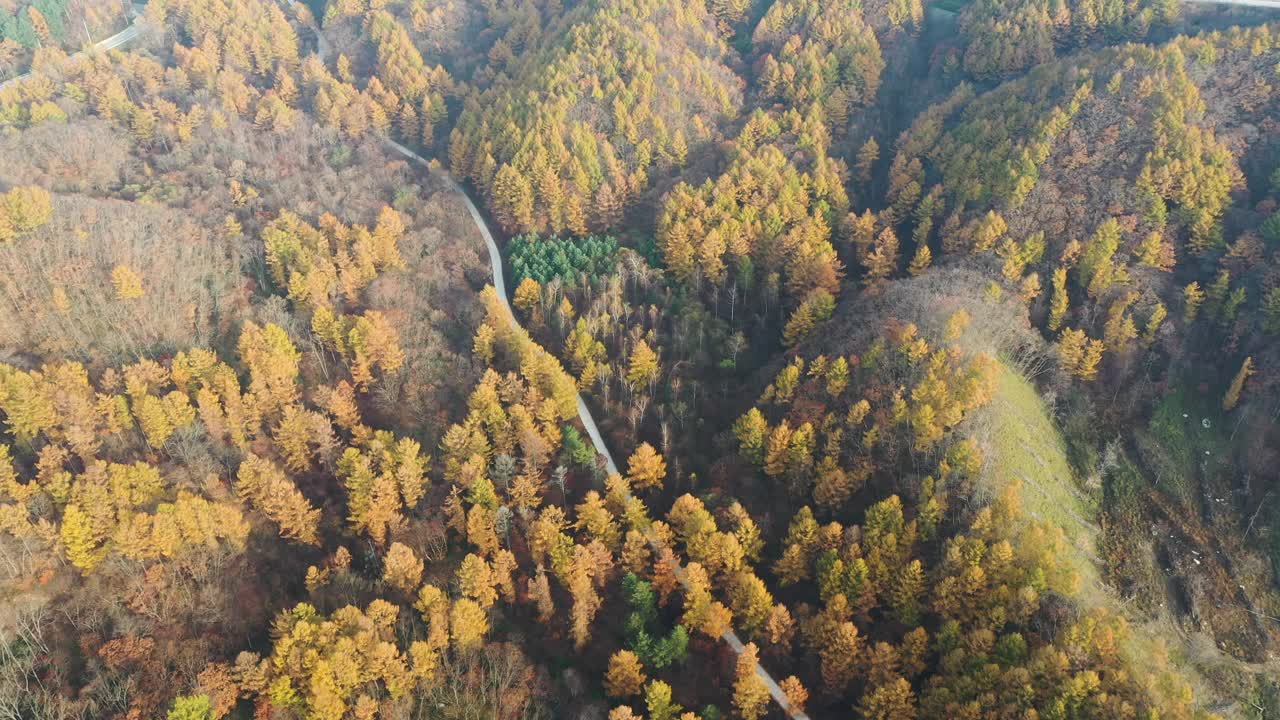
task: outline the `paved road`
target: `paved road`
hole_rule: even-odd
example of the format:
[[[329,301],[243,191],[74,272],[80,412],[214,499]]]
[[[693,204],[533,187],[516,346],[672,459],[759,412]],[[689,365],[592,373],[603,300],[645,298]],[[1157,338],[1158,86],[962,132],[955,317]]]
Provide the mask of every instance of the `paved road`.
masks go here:
[[[494,286],[512,324],[517,322],[508,301],[501,254],[491,232],[479,210],[466,191],[446,172],[442,170],[437,173],[451,188],[460,194],[477,228],[484,239],[489,256]],[[580,392],[577,397],[578,415],[598,453],[605,457],[608,473],[619,473],[618,468]],[[760,663],[755,666],[756,675],[764,682],[775,702],[794,720],[810,720],[804,712],[790,712],[785,694],[774,679]],[[386,145],[398,153],[427,167],[427,160],[406,147],[388,138],[383,138]],[[741,653],[744,646],[734,631],[729,630],[720,637],[737,653]],[[657,554],[664,548],[655,534],[646,532],[647,538]],[[683,568],[678,565],[672,569],[681,583],[685,582]]]
[[[133,5],[133,18],[125,29],[93,45],[93,49],[111,50],[130,42],[138,36],[140,29],[137,23],[141,16],[143,5]],[[0,83],[0,89],[26,78],[30,75],[30,71],[4,81]],[[85,55],[84,51],[72,54],[73,58]]]

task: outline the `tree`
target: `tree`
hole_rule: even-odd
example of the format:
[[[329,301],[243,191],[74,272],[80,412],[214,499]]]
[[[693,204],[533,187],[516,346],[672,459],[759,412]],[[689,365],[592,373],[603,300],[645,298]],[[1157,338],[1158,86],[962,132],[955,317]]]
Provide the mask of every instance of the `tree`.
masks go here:
[[[820,659],[821,673],[825,687],[834,692],[841,692],[856,676],[861,662],[860,658],[863,642],[852,622],[846,621],[836,626],[829,637],[822,638],[821,642]]]
[[[398,542],[393,542],[384,558],[383,581],[407,594],[414,592],[421,581],[424,568],[423,561],[416,556],[412,549]]]
[[[535,312],[540,306],[542,301],[542,290],[538,281],[531,277],[525,277],[516,288],[513,304],[532,319],[539,315]]]
[[[1081,330],[1068,328],[1064,330],[1059,341],[1059,355],[1062,367],[1067,372],[1087,381],[1097,377],[1097,366],[1101,358],[1104,345],[1101,341],[1091,339]]]
[[[528,580],[528,593],[532,602],[536,605],[539,622],[548,623],[554,615],[555,608],[548,577],[544,569],[539,566],[534,577]]]
[[[1008,229],[1005,221],[1002,216],[992,210],[979,220],[974,231],[972,253],[978,253],[992,249]]]
[[[874,137],[870,137],[861,147],[857,154],[854,167],[858,178],[864,182],[870,181],[873,167],[878,160],[880,155],[880,148],[878,143]]]
[[[932,261],[932,252],[927,244],[921,243],[908,267],[908,273],[913,277],[918,276],[927,271]]]
[[[793,347],[809,336],[815,328],[830,319],[835,309],[835,299],[825,288],[817,288],[811,292],[796,309],[788,320],[784,327],[783,337],[784,343],[789,347]]]
[[[503,164],[494,178],[490,195],[490,201],[494,214],[505,230],[512,232],[522,229],[531,229],[534,221],[534,197],[532,185],[516,168],[508,164]]]
[[[1184,321],[1189,324],[1195,321],[1200,306],[1205,299],[1205,295],[1197,282],[1193,281],[1186,286],[1183,291],[1184,307]]]
[[[1148,346],[1152,345],[1155,341],[1159,330],[1167,317],[1168,311],[1163,303],[1157,303],[1150,313],[1144,326],[1142,339],[1144,344]]]
[[[358,388],[366,388],[373,378],[372,372],[375,367],[386,373],[390,373],[399,369],[404,361],[404,355],[399,346],[398,332],[381,312],[370,310],[355,319],[348,336],[348,343],[353,355],[350,364],[352,378]]]
[[[778,648],[784,652],[789,652],[791,643],[795,632],[795,623],[786,605],[782,603],[777,603],[770,612],[765,622],[763,633],[765,639],[769,644]]]
[[[251,453],[246,456],[239,468],[235,488],[238,495],[260,510],[270,519],[279,525],[281,536],[314,545],[319,545],[318,528],[320,510],[312,507],[307,499],[278,467],[269,461]]]
[[[743,570],[734,575],[730,589],[730,606],[742,629],[752,631],[762,626],[769,617],[774,601],[765,584],[758,576],[748,570]]]
[[[1080,260],[1079,269],[1081,286],[1086,289],[1090,297],[1096,299],[1101,298],[1123,271],[1114,258],[1121,240],[1121,231],[1118,221],[1114,218],[1110,218],[1099,226],[1087,243]]]
[[[885,227],[876,237],[872,252],[863,259],[863,264],[866,269],[866,279],[868,284],[874,284],[879,281],[886,279],[897,270],[899,259],[899,241],[891,227]]]
[[[807,690],[797,676],[792,675],[787,677],[778,684],[786,697],[787,703],[786,709],[789,715],[795,715],[803,712],[809,696]]]
[[[764,456],[764,470],[767,475],[774,477],[783,475],[787,468],[788,451],[792,444],[792,438],[794,432],[785,418],[781,423],[772,429],[766,442]]]
[[[668,684],[660,680],[651,680],[647,686],[645,692],[645,701],[650,720],[673,720],[682,713],[682,707],[672,700],[672,689]]]
[[[132,269],[123,265],[116,265],[112,272],[112,282],[115,287],[117,299],[126,301],[139,299],[145,294],[141,277]]]
[[[643,339],[636,343],[629,357],[626,378],[634,391],[642,386],[651,386],[657,380],[659,373],[659,360],[657,355]]]
[[[864,695],[858,708],[863,717],[869,720],[914,720],[916,716],[915,698],[910,683],[899,676],[894,680],[871,690]]]
[[[920,560],[913,560],[902,568],[895,581],[892,592],[892,604],[895,612],[902,623],[909,626],[919,625],[920,617],[920,598],[924,588],[924,571]]]
[[[0,242],[9,242],[49,222],[52,215],[52,206],[50,194],[39,186],[18,186],[0,195]]]
[[[749,411],[738,419],[733,426],[733,432],[739,442],[740,451],[744,457],[756,464],[762,464],[764,457],[764,444],[765,434],[768,430],[768,425],[763,415],[758,408],[752,407]]]
[[[1262,302],[1263,324],[1263,331],[1270,334],[1275,334],[1280,333],[1280,287],[1276,287],[1267,292]]]
[[[637,490],[641,490],[653,488],[661,488],[666,475],[666,465],[661,455],[648,442],[642,442],[636,449],[628,460],[627,480],[631,487]]]
[[[619,650],[611,656],[605,680],[605,690],[612,697],[620,698],[640,694],[647,679],[639,659],[636,654],[628,650]]]
[[[585,529],[591,539],[598,540],[611,550],[616,550],[621,540],[621,531],[616,520],[597,491],[593,490],[587,492],[582,503],[576,507],[577,520],[574,527]]]
[[[739,653],[737,658],[733,698],[734,706],[744,720],[756,720],[765,713],[769,697],[769,690],[757,674],[758,652],[754,643],[747,643]]]
[[[1222,402],[1222,407],[1224,411],[1231,411],[1238,403],[1245,383],[1253,372],[1252,365],[1252,357],[1246,357],[1238,371],[1235,375]]]
[[[465,596],[474,600],[479,607],[488,609],[498,599],[491,566],[482,558],[474,554],[468,554],[460,565],[457,571],[457,579],[460,592]]]
[[[451,636],[455,647],[460,653],[478,648],[482,644],[484,635],[488,633],[489,625],[487,615],[482,607],[474,601],[468,598],[462,598],[453,602],[449,615],[449,624]]]
[[[167,715],[167,720],[215,720],[209,697],[203,695],[183,696],[177,697]]]
[[[1060,328],[1068,310],[1069,297],[1067,291],[1067,271],[1065,267],[1060,266],[1054,270],[1052,277],[1052,294],[1050,302],[1050,311],[1048,323],[1048,330],[1055,332]]]
[[[1172,271],[1175,265],[1174,248],[1163,236],[1160,232],[1151,232],[1138,247],[1138,258],[1143,265],[1167,272]]]
[[[93,522],[89,515],[80,509],[79,505],[71,504],[64,509],[60,531],[60,539],[68,560],[86,574],[94,570],[106,554],[99,545],[101,538],[93,527]]]

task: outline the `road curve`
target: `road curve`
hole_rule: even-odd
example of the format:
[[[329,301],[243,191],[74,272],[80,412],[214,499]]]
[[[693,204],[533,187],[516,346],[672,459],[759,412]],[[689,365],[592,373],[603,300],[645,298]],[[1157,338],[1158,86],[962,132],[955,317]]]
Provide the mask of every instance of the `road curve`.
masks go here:
[[[477,228],[484,239],[489,256],[494,287],[511,322],[518,325],[508,299],[500,251],[483,217],[467,192],[445,171],[436,169],[435,174],[442,178],[463,200]],[[620,472],[580,392],[577,396],[577,412],[597,452],[605,458],[607,471],[612,474]],[[764,682],[772,697],[792,720],[810,720],[804,712],[791,712],[784,692],[770,674],[757,662],[755,667],[756,675]],[[139,33],[138,25],[131,23],[127,29],[93,45],[97,49],[114,49],[136,38]],[[428,161],[408,148],[384,136],[382,141],[394,151],[430,169]],[[737,654],[742,652],[744,646],[734,631],[728,630],[721,637]],[[662,544],[654,533],[646,532],[647,539],[656,552],[661,552]],[[27,73],[0,83],[0,89],[29,75]],[[684,569],[677,564],[673,569],[679,580],[684,583]],[[323,36],[317,32],[318,45],[322,50],[324,46]]]
[[[131,41],[137,37],[140,32],[137,22],[141,15],[141,6],[133,6],[134,16],[129,25],[123,30],[93,45],[93,49],[112,50]],[[0,83],[0,90],[11,84],[29,77],[31,73],[27,72],[4,81]],[[73,58],[85,55],[85,50],[69,56]]]
[[[477,228],[484,239],[490,262],[494,286],[511,322],[518,323],[510,306],[507,295],[501,254],[492,234],[479,210],[466,191],[445,171],[436,169],[435,173],[445,181],[447,185],[461,196]],[[608,473],[619,473],[618,468],[582,396],[579,392],[577,398],[578,417],[585,427],[597,452],[605,458]],[[755,666],[756,674],[769,690],[770,694],[788,716],[794,720],[810,720],[804,712],[792,712],[785,694],[775,680],[758,661]],[[401,144],[384,136],[384,143],[399,154],[429,168],[428,161]],[[733,630],[728,630],[721,637],[738,655],[743,651],[744,645]],[[655,551],[660,553],[663,547],[656,534],[646,532],[647,539]],[[681,583],[685,582],[683,569],[677,565],[673,570]]]

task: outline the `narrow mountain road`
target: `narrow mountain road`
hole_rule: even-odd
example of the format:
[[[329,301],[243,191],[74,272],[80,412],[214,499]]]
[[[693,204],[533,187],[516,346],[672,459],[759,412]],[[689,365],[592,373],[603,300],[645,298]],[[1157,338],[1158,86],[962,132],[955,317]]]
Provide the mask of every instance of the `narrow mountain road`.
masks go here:
[[[132,8],[132,18],[129,25],[123,30],[93,45],[92,50],[111,50],[119,47],[135,39],[140,32],[140,28],[137,24],[144,6],[135,4]],[[0,83],[0,89],[31,76],[29,71],[4,81]],[[71,56],[72,58],[85,55],[87,51],[81,51]]]
[[[518,324],[508,300],[501,254],[492,234],[478,208],[463,187],[446,172],[441,169],[438,174],[450,188],[460,194],[476,226],[483,238],[489,255],[494,286],[512,323]],[[580,392],[577,397],[578,416],[585,427],[597,452],[605,458],[608,473],[619,473],[615,460],[605,443],[596,423]],[[784,692],[775,680],[758,661],[755,667],[756,674],[769,690],[771,696],[791,720],[809,720],[809,716],[802,712],[793,712]],[[408,148],[384,136],[383,142],[396,152],[411,160],[429,168],[428,161]],[[744,645],[734,631],[730,629],[720,637],[738,654],[743,651]],[[664,547],[657,535],[647,531],[646,536],[655,552],[659,554]],[[680,582],[685,583],[684,569],[677,564],[673,569]]]

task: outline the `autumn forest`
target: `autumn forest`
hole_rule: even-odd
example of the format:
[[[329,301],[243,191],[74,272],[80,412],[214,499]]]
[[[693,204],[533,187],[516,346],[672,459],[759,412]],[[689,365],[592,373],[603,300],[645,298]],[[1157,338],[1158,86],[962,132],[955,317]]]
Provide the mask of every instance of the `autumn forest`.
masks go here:
[[[0,0],[0,720],[1264,720],[1280,711],[1280,8],[1144,0]]]

